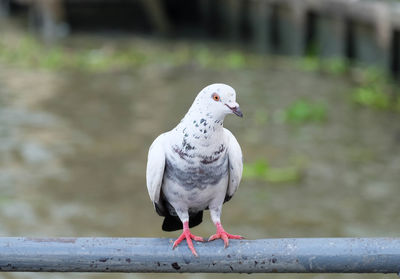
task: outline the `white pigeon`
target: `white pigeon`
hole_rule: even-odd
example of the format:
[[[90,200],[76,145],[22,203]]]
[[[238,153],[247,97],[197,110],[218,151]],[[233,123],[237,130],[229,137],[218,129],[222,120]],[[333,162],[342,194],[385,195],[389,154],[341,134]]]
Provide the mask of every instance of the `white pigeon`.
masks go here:
[[[150,147],[148,157],[146,176],[148,192],[158,214],[165,217],[162,227],[164,231],[173,231],[183,229],[181,236],[174,242],[173,249],[185,238],[192,253],[197,256],[191,239],[203,242],[203,238],[191,234],[190,228],[202,223],[203,210],[210,209],[211,218],[217,229],[217,233],[210,237],[209,241],[219,238],[223,239],[226,248],[229,243],[229,239],[243,239],[238,235],[233,235],[226,233],[221,224],[220,217],[223,203],[231,199],[238,187],[241,179],[243,167],[242,158],[242,152],[239,144],[231,132],[223,127],[223,123],[225,116],[232,113],[240,117],[243,116],[236,99],[236,93],[233,88],[225,84],[212,84],[200,91],[186,115],[176,127],[170,131],[162,134],[156,138]]]

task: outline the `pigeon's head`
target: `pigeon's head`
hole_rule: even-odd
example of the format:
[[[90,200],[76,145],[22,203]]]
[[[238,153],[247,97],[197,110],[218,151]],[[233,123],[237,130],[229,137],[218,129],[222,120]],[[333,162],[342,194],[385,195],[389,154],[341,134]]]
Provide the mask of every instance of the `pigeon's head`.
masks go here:
[[[239,105],[236,101],[236,93],[234,89],[228,85],[219,83],[217,84],[213,84],[206,87],[199,93],[195,101],[195,103],[208,112],[218,117],[223,117],[228,114],[234,114],[240,117],[244,117],[240,109]]]

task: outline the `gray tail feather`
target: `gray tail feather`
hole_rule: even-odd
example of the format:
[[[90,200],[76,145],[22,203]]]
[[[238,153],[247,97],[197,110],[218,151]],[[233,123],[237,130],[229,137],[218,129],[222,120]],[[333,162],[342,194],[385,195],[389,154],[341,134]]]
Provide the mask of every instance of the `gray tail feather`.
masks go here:
[[[164,219],[162,226],[162,230],[167,231],[172,231],[181,230],[183,229],[183,225],[179,217],[170,215],[171,214],[167,214]],[[195,227],[195,226],[199,225],[202,221],[203,215],[203,211],[200,211],[196,213],[191,213],[189,216],[189,228]]]

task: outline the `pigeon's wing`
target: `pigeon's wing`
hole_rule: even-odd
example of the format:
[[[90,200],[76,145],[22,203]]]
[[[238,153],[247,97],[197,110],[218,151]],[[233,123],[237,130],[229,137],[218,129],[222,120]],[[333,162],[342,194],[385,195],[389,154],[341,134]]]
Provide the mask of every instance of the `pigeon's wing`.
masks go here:
[[[165,158],[164,144],[167,132],[157,137],[152,144],[149,149],[147,165],[146,174],[146,179],[148,192],[151,199],[158,213],[162,216],[161,212],[164,211],[162,199],[161,194],[161,188],[164,174],[165,164],[166,156]]]
[[[226,195],[225,202],[230,200],[236,191],[239,186],[240,181],[242,176],[243,167],[243,163],[242,154],[241,148],[238,142],[232,133],[228,129],[224,129],[227,142],[227,148],[229,164],[229,181]]]

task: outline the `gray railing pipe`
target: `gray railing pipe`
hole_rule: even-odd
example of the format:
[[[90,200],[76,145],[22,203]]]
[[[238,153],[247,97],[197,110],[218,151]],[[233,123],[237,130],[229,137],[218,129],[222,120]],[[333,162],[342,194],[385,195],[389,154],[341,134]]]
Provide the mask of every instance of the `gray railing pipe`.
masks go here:
[[[172,239],[138,238],[26,238],[4,237],[0,239],[0,271],[36,271],[59,272],[196,272],[219,273],[225,272],[242,273],[268,273],[272,272],[305,273],[398,273],[400,269],[400,238],[319,238],[240,240],[232,240],[228,248],[224,249],[222,241],[217,241],[194,244],[200,257],[194,257],[184,243],[180,244],[176,249],[172,250]]]

